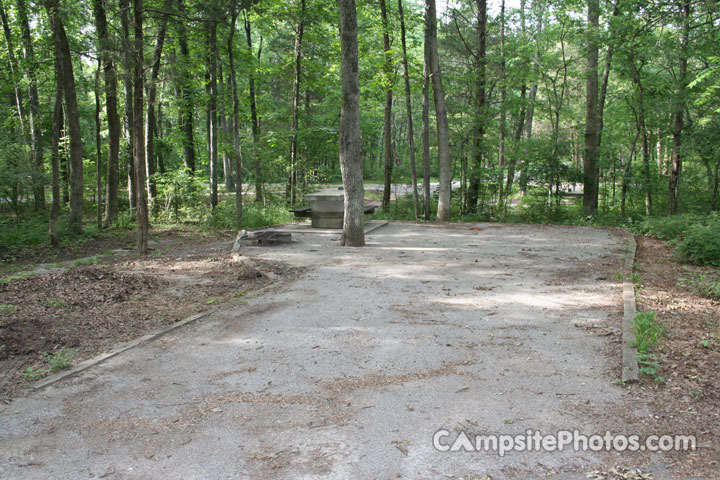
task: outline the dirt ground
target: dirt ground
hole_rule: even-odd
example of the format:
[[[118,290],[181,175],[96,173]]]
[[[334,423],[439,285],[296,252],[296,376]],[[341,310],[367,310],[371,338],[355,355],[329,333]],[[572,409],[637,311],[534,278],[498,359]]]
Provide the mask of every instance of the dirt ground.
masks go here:
[[[104,237],[72,249],[64,249],[49,257],[47,252],[39,251],[34,263],[31,258],[23,258],[12,267],[5,265],[6,275],[0,285],[0,399],[6,401],[21,393],[49,371],[48,355],[56,354],[63,349],[73,349],[72,360],[75,364],[111,349],[120,344],[181,320],[189,316],[229,302],[237,304],[246,301],[245,297],[271,282],[261,272],[284,276],[292,273],[288,268],[274,262],[262,262],[253,268],[239,262],[227,251],[230,237],[218,235],[201,235],[188,230],[174,229],[155,233],[152,240],[153,254],[146,258],[137,258],[129,248],[133,239],[125,236]],[[109,246],[113,248],[112,255],[107,255]]]
[[[658,431],[677,432],[697,436],[700,448],[693,454],[670,454],[671,464],[679,474],[717,477],[720,470],[718,447],[720,443],[720,297],[700,294],[688,283],[688,279],[705,277],[720,278],[720,271],[711,267],[697,267],[676,262],[671,248],[659,240],[648,237],[637,237],[636,269],[641,284],[636,293],[638,311],[656,311],[658,320],[667,328],[667,336],[661,343],[657,353],[659,366],[658,373],[664,381],[657,381],[646,375],[642,376],[640,384],[628,387],[636,398],[653,406],[652,418],[647,421]]]

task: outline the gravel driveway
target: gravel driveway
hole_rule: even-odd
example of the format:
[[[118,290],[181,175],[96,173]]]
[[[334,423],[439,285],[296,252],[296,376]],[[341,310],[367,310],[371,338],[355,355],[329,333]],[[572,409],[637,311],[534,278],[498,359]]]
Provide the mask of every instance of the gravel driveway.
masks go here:
[[[370,479],[479,478],[485,475],[501,478],[584,478],[584,473],[611,463],[635,467],[638,457],[566,449],[561,452],[441,452],[433,446],[434,435],[445,446],[460,434],[524,434],[529,430],[547,433],[576,429],[587,434],[623,429],[631,434],[633,420],[648,415],[642,405],[632,405],[625,390],[612,382],[619,374],[620,284],[613,274],[621,269],[625,241],[620,233],[606,229],[486,224],[439,226],[393,223],[370,234],[366,249],[338,248],[336,235],[294,235],[295,244],[245,247],[242,252],[251,258],[266,258],[309,267],[300,280],[278,285],[238,307],[219,311],[198,323],[126,352],[72,378],[0,408],[0,478],[75,478],[292,479],[297,478]]]

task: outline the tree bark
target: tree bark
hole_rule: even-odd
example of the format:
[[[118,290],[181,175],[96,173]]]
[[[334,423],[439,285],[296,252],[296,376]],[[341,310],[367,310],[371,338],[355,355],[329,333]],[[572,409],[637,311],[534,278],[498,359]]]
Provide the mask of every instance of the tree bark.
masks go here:
[[[51,246],[57,246],[59,242],[57,223],[60,214],[61,204],[59,156],[60,132],[62,128],[63,118],[62,91],[57,87],[52,120],[51,172],[52,200],[49,223],[49,233]],[[55,71],[57,76],[59,73],[59,68],[56,61]]]
[[[387,211],[390,204],[393,165],[392,150],[392,105],[393,99],[392,80],[393,70],[392,57],[390,51],[390,39],[386,4],[385,0],[379,0],[383,33],[383,44],[384,58],[383,73],[385,85],[385,97],[383,129],[384,163],[384,186],[382,202],[382,210]]]
[[[683,114],[685,107],[684,99],[685,95],[688,53],[690,2],[681,5],[682,24],[680,38],[679,65],[677,79],[673,128],[673,142],[672,149],[671,166],[668,190],[668,216],[677,213],[680,199],[679,190],[679,183],[682,170],[682,164],[683,160],[682,151],[682,133],[684,126],[684,121]]]
[[[235,169],[236,217],[237,226],[239,229],[242,225],[243,204],[242,201],[242,184],[243,180],[242,169],[242,155],[240,141],[240,128],[239,101],[235,66],[234,61],[234,38],[239,11],[236,3],[232,8],[230,31],[228,38],[228,54],[233,106],[233,147]]]
[[[498,150],[498,164],[499,168],[498,183],[498,206],[502,205],[504,197],[504,172],[506,160],[505,153],[506,125],[506,71],[505,48],[505,0],[501,0],[500,28],[500,126]]]
[[[108,126],[108,151],[106,181],[106,197],[104,225],[108,227],[113,223],[117,221],[118,213],[119,156],[120,129],[121,129],[117,106],[118,102],[117,93],[117,78],[116,69],[112,54],[104,4],[103,0],[93,0],[95,24],[98,37],[98,48],[100,59],[103,65],[105,95],[106,99],[106,110]]]
[[[255,179],[255,203],[263,203],[263,189],[262,172],[259,153],[259,125],[256,102],[256,88],[255,84],[256,70],[254,62],[249,73],[249,93],[251,120],[251,127],[253,146],[253,156]],[[244,22],[247,46],[251,54],[253,54],[253,50],[251,30],[251,25],[246,13],[245,15]],[[260,55],[261,51],[259,49],[258,54],[258,62],[260,59]]]
[[[133,66],[134,62],[133,53],[134,48],[130,39],[130,0],[119,0],[123,54],[123,72],[122,70],[125,101],[125,123],[127,131],[128,142],[127,147],[128,169],[128,189],[129,207],[131,214],[137,203],[136,197],[136,180],[134,160],[135,152],[134,120],[133,93]]]
[[[26,76],[28,81],[28,99],[29,103],[28,114],[28,120],[31,137],[31,147],[33,166],[33,196],[35,201],[34,206],[36,211],[45,209],[44,173],[43,146],[38,89],[37,87],[36,62],[30,27],[28,18],[26,0],[16,0],[17,14],[20,27]]]
[[[295,205],[297,198],[298,153],[299,110],[302,66],[302,45],[304,30],[305,0],[300,0],[301,4],[297,25],[294,48],[294,64],[295,68],[292,95],[292,118],[290,148],[290,169],[288,179],[288,199],[290,205]]]
[[[419,219],[419,198],[417,184],[417,177],[415,155],[415,148],[412,109],[411,93],[409,75],[409,68],[407,56],[406,39],[406,32],[402,0],[398,0],[398,8],[400,20],[401,31],[402,57],[404,76],[407,121],[408,131],[408,139],[409,157],[411,172],[412,190],[415,221]]]
[[[450,222],[451,182],[449,147],[449,132],[446,109],[445,96],[440,69],[437,40],[437,26],[435,0],[426,0],[426,27],[428,31],[428,37],[430,75],[432,81],[437,127],[439,176],[439,187],[438,210],[436,217],[437,222]]]
[[[147,83],[147,100],[145,130],[146,143],[145,160],[147,179],[147,186],[150,205],[154,207],[157,194],[155,175],[155,165],[156,161],[155,146],[155,136],[156,114],[155,108],[157,95],[157,82],[159,74],[164,43],[167,30],[168,18],[168,13],[164,13],[161,18],[154,47],[149,81]],[[163,11],[169,12],[171,8],[173,0],[164,0]]]
[[[642,137],[642,150],[643,172],[645,192],[645,205],[646,215],[651,215],[652,209],[652,198],[650,166],[650,157],[648,133],[645,120],[644,91],[639,71],[635,65],[634,60],[634,52],[632,52],[629,64],[631,78],[637,89],[637,108],[636,115],[637,131]]]
[[[71,230],[76,233],[82,233],[84,191],[83,190],[83,168],[81,127],[71,55],[65,30],[59,12],[59,0],[44,0],[44,5],[49,18],[53,34],[54,48],[60,71],[58,88],[62,88],[64,99],[66,118],[70,140],[70,206],[69,225]]]
[[[144,54],[143,49],[144,45],[143,34],[143,0],[133,0],[134,34],[134,76],[133,101],[134,163],[136,182],[136,200],[137,234],[136,247],[139,255],[144,255],[148,253],[148,232],[149,228],[148,211],[144,159],[145,161],[144,122],[143,108],[144,104]]]
[[[344,216],[341,246],[360,247],[365,245],[364,224],[364,197],[361,130],[360,125],[357,25],[355,0],[338,0],[340,23],[341,51],[341,83],[342,97],[339,130],[339,159],[344,188]]]
[[[102,63],[99,57],[95,77],[95,87],[94,91],[95,107],[95,131],[96,153],[96,219],[98,231],[102,230],[102,214],[103,210],[102,205],[102,163],[101,124],[101,109],[100,92],[101,88],[100,81],[100,72],[102,68]]]
[[[477,212],[480,183],[480,174],[482,167],[484,152],[486,93],[486,61],[487,15],[487,0],[476,0],[477,15],[476,26],[477,40],[476,55],[475,104],[475,111],[472,156],[471,165],[469,173],[469,183],[465,205],[465,210],[471,213]]]
[[[207,63],[209,79],[209,97],[208,101],[209,125],[209,154],[210,192],[211,208],[213,209],[217,206],[218,200],[218,177],[217,173],[218,165],[218,126],[217,103],[218,94],[217,79],[217,20],[212,16],[207,25],[209,53],[208,51]]]
[[[599,178],[599,130],[598,107],[598,46],[599,24],[599,0],[588,0],[587,51],[586,111],[585,147],[584,156],[584,183],[583,208],[585,215],[592,215],[598,210]]]
[[[421,139],[422,145],[423,175],[423,199],[424,221],[430,221],[431,213],[430,170],[430,156],[429,133],[430,128],[429,123],[429,81],[429,49],[427,38],[428,31],[425,28],[424,45],[423,82],[422,123],[421,127],[422,131]]]
[[[188,66],[191,62],[185,26],[181,18],[178,22],[177,34],[180,51],[182,64],[180,78],[180,95],[181,99],[180,114],[180,125],[182,132],[183,155],[185,167],[191,175],[194,174],[196,167],[194,131],[194,111],[195,109],[193,91],[190,85],[192,80],[188,71]],[[178,0],[178,8],[181,14],[184,12],[184,7],[183,0]]]

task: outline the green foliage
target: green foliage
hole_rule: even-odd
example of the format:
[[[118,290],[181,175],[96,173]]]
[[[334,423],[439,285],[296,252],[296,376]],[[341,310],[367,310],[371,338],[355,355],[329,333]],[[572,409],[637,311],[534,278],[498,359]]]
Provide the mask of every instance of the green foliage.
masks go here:
[[[654,350],[659,342],[665,337],[667,333],[663,324],[656,320],[656,312],[653,311],[637,312],[634,321],[634,329],[636,337],[633,347],[637,348],[639,354],[646,354]]]
[[[668,241],[676,246],[676,252],[681,260],[694,264],[720,266],[720,216],[716,212],[709,215],[685,214],[666,217],[651,217],[644,220],[638,227],[640,232]]]
[[[0,219],[0,262],[10,262],[34,247],[49,246],[48,220],[44,213],[17,218],[8,218]],[[84,243],[98,236],[99,232],[94,224],[88,223],[84,228],[84,232],[79,235],[70,231],[68,227],[68,218],[65,214],[58,219],[58,229],[61,245],[75,245]]]
[[[676,250],[680,258],[690,263],[700,265],[709,265],[720,267],[720,221],[710,225],[698,225],[685,232],[682,239],[677,245]]]
[[[209,208],[206,185],[197,175],[191,175],[187,169],[182,168],[178,170],[156,176],[157,196],[155,208],[156,212],[156,221],[166,223],[195,221],[199,218],[203,218]]]
[[[293,214],[289,212],[287,206],[283,204],[273,203],[267,205],[263,205],[252,203],[245,203],[243,207],[242,223],[239,228],[251,229],[264,227],[292,222],[294,218]],[[205,217],[204,223],[206,227],[216,229],[229,229],[238,228],[234,199],[229,199],[219,202],[215,209]]]
[[[640,368],[640,372],[651,377],[655,380],[661,382],[663,381],[663,377],[658,374],[660,365],[653,353],[659,343],[667,334],[666,328],[663,324],[656,320],[656,312],[650,311],[636,313],[634,321],[634,329],[636,337],[635,341],[633,345],[637,350],[637,357]]]

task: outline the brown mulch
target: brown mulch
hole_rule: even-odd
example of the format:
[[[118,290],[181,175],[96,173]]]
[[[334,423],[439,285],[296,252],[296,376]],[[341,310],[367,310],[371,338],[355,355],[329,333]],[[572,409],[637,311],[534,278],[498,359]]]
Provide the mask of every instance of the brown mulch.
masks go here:
[[[73,364],[112,349],[118,343],[133,339],[223,303],[241,304],[250,293],[272,282],[264,273],[274,273],[278,278],[295,276],[301,270],[273,262],[257,261],[250,266],[228,252],[229,245],[208,244],[145,258],[128,257],[97,264],[70,268],[60,273],[39,274],[0,284],[0,400],[6,401],[32,386],[33,380],[22,375],[29,368],[47,370],[48,362],[45,353],[52,354],[64,347],[74,349]]]
[[[644,375],[639,384],[630,387],[633,395],[652,406],[652,418],[648,420],[656,434],[669,434],[696,435],[699,449],[694,452],[675,452],[668,454],[670,464],[680,475],[694,475],[715,478],[720,470],[720,361],[720,297],[701,296],[682,280],[697,275],[718,275],[718,268],[684,265],[675,261],[673,250],[661,241],[648,237],[637,237],[636,270],[641,278],[641,286],[636,292],[638,311],[656,311],[656,318],[666,327],[668,335],[661,343],[656,354],[660,367],[658,373],[663,379],[662,383]]]

